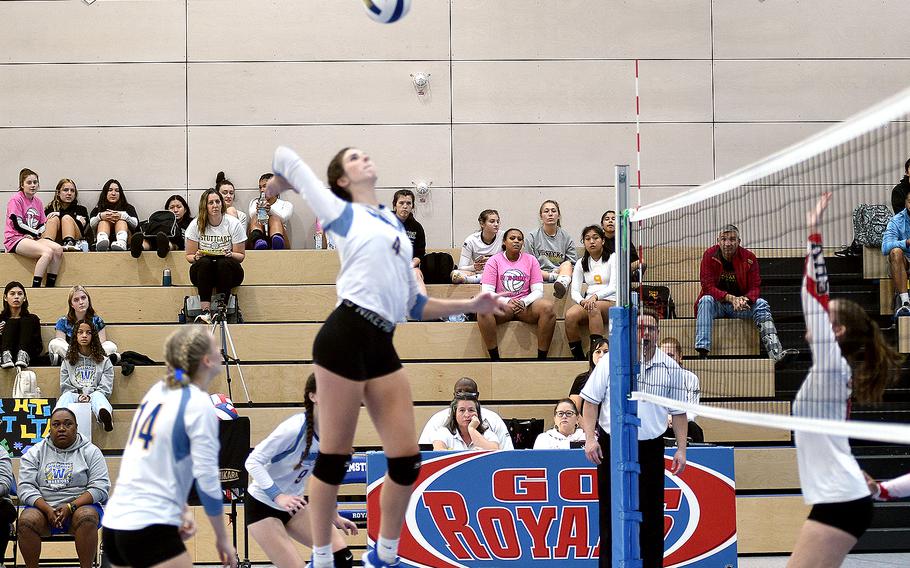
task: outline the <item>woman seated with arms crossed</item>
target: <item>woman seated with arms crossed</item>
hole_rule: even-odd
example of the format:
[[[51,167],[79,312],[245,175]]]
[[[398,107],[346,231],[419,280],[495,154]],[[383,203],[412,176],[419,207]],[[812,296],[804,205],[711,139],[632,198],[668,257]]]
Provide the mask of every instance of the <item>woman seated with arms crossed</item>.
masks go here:
[[[504,315],[478,314],[477,321],[485,346],[493,361],[501,360],[498,350],[497,325],[513,320],[517,320],[537,326],[538,348],[538,360],[546,359],[555,328],[556,319],[553,302],[543,298],[543,286],[540,266],[534,257],[522,252],[524,237],[523,232],[516,228],[509,228],[503,236],[503,251],[490,258],[485,264],[482,281],[482,290],[496,293],[508,299],[507,311]]]
[[[249,241],[255,250],[263,250],[267,249],[282,250],[287,246],[286,227],[293,213],[293,204],[276,196],[268,196],[265,192],[268,181],[275,174],[267,173],[260,176],[259,183],[260,197],[251,201],[249,205],[250,231]]]
[[[138,259],[143,251],[155,250],[160,258],[165,258],[169,251],[185,249],[185,233],[193,219],[187,203],[183,197],[175,194],[168,197],[165,203],[165,210],[171,211],[175,215],[177,223],[175,232],[173,237],[169,237],[160,232],[152,236],[143,234],[149,221],[145,221],[139,225],[144,230],[133,235],[130,240],[130,248],[131,256]]]
[[[461,398],[457,395],[451,404],[449,417],[444,427],[437,430],[434,436],[433,445],[433,450],[468,450],[477,449],[494,450],[500,448],[496,435],[479,420],[480,410],[480,402],[475,398]]]
[[[139,223],[138,215],[134,207],[129,204],[119,181],[114,179],[109,179],[102,188],[97,205],[91,212],[90,224],[96,234],[96,250],[101,252],[109,250],[120,251],[127,251],[130,231],[135,231]],[[112,244],[110,237],[113,234],[115,239]]]
[[[101,504],[107,501],[111,485],[106,462],[99,448],[86,440],[78,433],[76,415],[68,408],[58,407],[51,413],[48,437],[34,445],[21,457],[18,490],[20,501],[24,506],[19,516],[18,529],[18,543],[27,568],[38,568],[41,549],[41,538],[56,534],[72,534],[75,538],[75,546],[81,568],[91,568],[98,550],[98,533],[103,513]]]
[[[40,320],[37,315],[29,313],[28,302],[24,286],[16,281],[11,281],[5,286],[3,298],[3,308],[0,314],[0,368],[10,368],[14,366],[24,369],[28,367],[31,361],[40,355],[41,349]]]
[[[480,231],[473,233],[465,238],[457,268],[452,273],[452,282],[456,284],[467,283],[477,284],[481,282],[483,270],[487,260],[501,250],[498,235],[500,220],[498,212],[492,209],[486,209],[480,213],[478,220],[480,224]]]
[[[313,541],[304,493],[306,482],[313,470],[319,447],[318,430],[319,432],[317,390],[315,374],[311,373],[306,381],[304,395],[304,412],[294,415],[283,422],[264,440],[257,445],[247,459],[245,466],[250,475],[249,489],[246,495],[245,508],[249,532],[277,568],[304,568],[304,563],[296,549],[295,541],[312,548]],[[340,532],[332,531],[332,550],[335,568],[350,568],[353,564],[353,556]],[[359,532],[354,523],[338,515],[334,522],[335,526],[346,534],[355,535]]]
[[[579,414],[575,403],[569,398],[559,400],[554,409],[554,427],[538,435],[532,449],[570,449],[572,441],[580,443],[579,447],[583,447],[585,439],[584,431],[578,426]]]
[[[240,263],[244,261],[246,235],[240,222],[236,218],[224,214],[224,202],[221,194],[211,188],[205,191],[200,199],[198,216],[195,223],[190,225],[186,233],[186,259],[191,264],[190,273],[191,282],[198,288],[202,313],[199,318],[206,323],[211,323],[210,308],[213,292],[229,295],[231,289],[242,284],[244,273]]]
[[[577,259],[577,252],[574,242],[567,232],[561,227],[561,217],[559,205],[555,200],[547,200],[542,203],[539,209],[540,219],[540,226],[530,232],[524,244],[526,251],[538,260],[545,282],[554,282],[554,295],[558,300],[564,297],[569,287],[574,263]]]
[[[73,180],[65,178],[57,182],[54,198],[45,209],[46,220],[44,238],[54,242],[61,243],[64,251],[81,251],[80,240],[84,243],[89,217],[87,209],[78,203],[78,191]]]
[[[55,326],[55,337],[48,343],[48,352],[51,364],[56,366],[68,355],[70,346],[74,337],[75,324],[79,321],[87,321],[92,323],[97,334],[105,355],[109,357],[113,365],[117,365],[121,359],[115,343],[107,339],[104,320],[94,310],[91,299],[86,290],[83,286],[78,285],[71,288],[68,299],[68,310],[66,315],[59,318]]]
[[[75,335],[60,370],[60,396],[57,401],[57,407],[65,407],[77,402],[91,404],[93,415],[102,424],[105,432],[113,431],[112,414],[112,407],[109,401],[112,391],[114,376],[113,366],[104,353],[96,330],[90,322],[82,320],[75,325]]]
[[[4,246],[7,252],[18,254],[24,257],[37,260],[33,274],[32,287],[39,287],[46,274],[46,287],[54,287],[62,258],[63,248],[55,242],[41,237],[45,229],[46,220],[42,201],[37,195],[40,186],[37,173],[27,168],[20,170],[18,191],[8,200],[4,238]]]
[[[566,335],[574,360],[585,360],[585,356],[581,343],[581,335],[580,328],[584,326],[588,327],[592,346],[596,340],[605,336],[609,319],[609,308],[615,305],[616,289],[614,278],[617,273],[616,264],[617,255],[607,256],[604,247],[604,232],[595,224],[584,228],[582,235],[585,251],[583,258],[576,262],[571,285],[571,297],[576,303],[568,308],[565,315]],[[583,283],[587,289],[583,297],[581,290]]]

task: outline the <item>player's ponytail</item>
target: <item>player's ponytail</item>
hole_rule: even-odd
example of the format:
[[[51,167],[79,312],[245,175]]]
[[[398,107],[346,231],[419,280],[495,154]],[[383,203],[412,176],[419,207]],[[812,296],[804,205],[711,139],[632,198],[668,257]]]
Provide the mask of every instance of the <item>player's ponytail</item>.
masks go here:
[[[194,325],[188,325],[179,328],[168,336],[165,343],[164,358],[167,366],[166,383],[169,388],[182,388],[188,386],[199,367],[200,362],[209,352],[211,345],[210,333],[204,326]]]
[[[316,394],[316,380],[315,376],[312,372],[307,379],[305,386],[304,397],[304,406],[306,418],[305,445],[298,462],[294,467],[295,470],[299,469],[308,456],[312,445],[312,441],[314,437],[315,420],[314,403],[310,397],[310,394]]]
[[[831,311],[835,325],[844,325],[845,331],[838,339],[839,348],[853,371],[851,384],[853,397],[858,403],[867,404],[880,402],[887,387],[896,381],[903,358],[885,339],[878,325],[868,316],[860,305],[850,300],[837,299],[832,301]]]

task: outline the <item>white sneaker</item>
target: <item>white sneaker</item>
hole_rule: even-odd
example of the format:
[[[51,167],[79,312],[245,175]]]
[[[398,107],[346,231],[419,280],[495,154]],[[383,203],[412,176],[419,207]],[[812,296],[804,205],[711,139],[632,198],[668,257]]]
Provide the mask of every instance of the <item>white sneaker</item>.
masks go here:
[[[126,241],[120,240],[118,239],[110,244],[110,249],[113,251],[124,251],[128,250]]]
[[[557,280],[554,284],[554,294],[553,294],[556,299],[561,299],[565,296],[567,291],[567,287],[561,282]]]
[[[899,307],[896,311],[894,315],[895,318],[904,317],[910,316],[910,303],[903,303],[903,305]]]
[[[96,243],[96,251],[101,252],[105,252],[109,250],[111,245],[109,239],[99,239]]]
[[[61,357],[55,353],[48,353],[49,360],[51,366],[60,366],[61,364]]]

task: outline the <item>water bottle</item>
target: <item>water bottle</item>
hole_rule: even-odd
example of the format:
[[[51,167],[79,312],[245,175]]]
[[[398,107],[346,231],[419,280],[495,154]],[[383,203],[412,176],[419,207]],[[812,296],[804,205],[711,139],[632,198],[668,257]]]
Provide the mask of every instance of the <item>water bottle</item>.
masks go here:
[[[261,192],[258,202],[257,213],[257,219],[259,223],[263,225],[264,228],[267,227],[268,221],[268,213],[266,209],[265,210],[266,198],[264,192]]]
[[[315,249],[320,250],[323,248],[323,231],[320,222],[317,220],[314,226],[314,239]]]
[[[171,272],[169,268],[165,268],[163,272],[162,281],[162,286],[170,287],[172,284]]]

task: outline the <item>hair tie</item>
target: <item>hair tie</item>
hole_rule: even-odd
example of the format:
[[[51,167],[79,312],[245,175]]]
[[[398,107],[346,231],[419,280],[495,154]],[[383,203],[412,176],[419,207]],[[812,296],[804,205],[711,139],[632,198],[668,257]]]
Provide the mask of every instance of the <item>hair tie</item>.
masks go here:
[[[175,381],[180,384],[183,384],[187,382],[188,378],[187,374],[185,370],[181,368],[175,368],[174,373]]]

